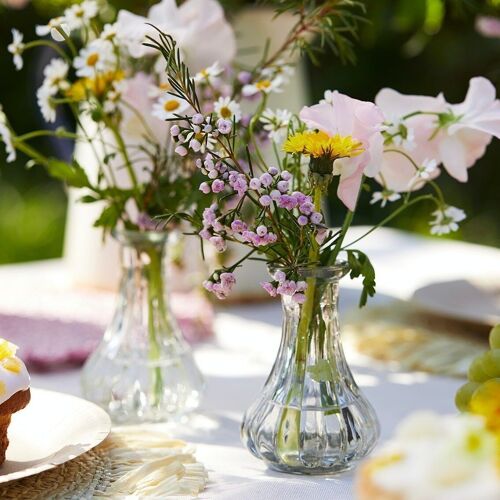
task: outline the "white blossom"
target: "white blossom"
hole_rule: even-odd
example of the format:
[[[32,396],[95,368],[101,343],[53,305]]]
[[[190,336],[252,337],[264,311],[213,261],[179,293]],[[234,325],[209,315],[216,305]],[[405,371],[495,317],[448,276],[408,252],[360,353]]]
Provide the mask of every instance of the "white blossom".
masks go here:
[[[56,116],[56,105],[53,100],[54,92],[52,88],[42,85],[37,92],[37,101],[42,115],[46,122],[51,123],[55,122]]]
[[[452,206],[448,206],[443,209],[438,210],[432,213],[434,219],[429,222],[431,227],[430,232],[434,235],[442,235],[457,231],[459,227],[457,223],[463,221],[466,217],[465,212],[461,209]]]
[[[109,41],[96,39],[80,51],[78,56],[74,59],[73,64],[76,70],[77,77],[95,77],[96,73],[101,73],[109,71],[113,69],[115,62],[115,55],[113,50],[113,46]]]
[[[0,139],[4,142],[5,148],[7,155],[7,162],[13,162],[16,158],[16,153],[15,149],[13,145],[12,136],[10,129],[7,124],[7,119],[5,113],[4,114],[1,104],[0,106]]]
[[[97,2],[93,0],[86,0],[79,4],[73,5],[64,11],[64,15],[69,31],[81,29],[87,27],[92,19],[96,17],[99,11]]]
[[[175,118],[175,116],[184,112],[189,108],[189,104],[184,100],[178,98],[169,94],[162,96],[153,106],[152,115],[161,120],[166,120],[171,118]]]
[[[45,77],[43,85],[44,86],[49,88],[55,93],[60,90],[67,90],[70,85],[67,79],[67,75],[69,70],[69,66],[64,60],[53,58],[50,62],[44,69],[44,75]]]
[[[223,73],[224,69],[217,60],[215,63],[197,73],[194,78],[196,83],[207,83],[211,85],[215,84],[217,82],[217,78]]]
[[[257,80],[253,83],[245,85],[242,90],[242,95],[249,97],[255,95],[259,93],[263,93],[268,94],[273,92],[277,93],[282,92],[282,86],[284,82],[282,76],[278,76],[275,78],[270,80],[265,78]]]
[[[12,32],[13,41],[8,46],[8,50],[13,56],[13,61],[16,69],[21,70],[23,66],[23,61],[22,54],[25,48],[25,44],[23,42],[23,34],[19,31],[14,28],[10,31]]]
[[[393,190],[386,190],[374,192],[371,199],[370,204],[374,204],[381,201],[381,206],[382,208],[386,206],[387,202],[394,202],[400,199],[401,195]]]
[[[238,122],[241,118],[241,110],[240,105],[229,97],[220,97],[214,104],[214,110],[218,117],[227,120]]]
[[[283,142],[286,138],[288,131],[288,127],[293,114],[289,111],[284,109],[278,109],[274,111],[268,108],[261,114],[260,120],[264,125],[263,127],[269,134],[270,139],[277,143]]]
[[[64,40],[64,38],[58,30],[63,30],[66,34],[69,30],[65,18],[60,16],[50,20],[46,25],[36,25],[36,34],[41,37],[47,36],[49,33],[54,40],[59,42]]]

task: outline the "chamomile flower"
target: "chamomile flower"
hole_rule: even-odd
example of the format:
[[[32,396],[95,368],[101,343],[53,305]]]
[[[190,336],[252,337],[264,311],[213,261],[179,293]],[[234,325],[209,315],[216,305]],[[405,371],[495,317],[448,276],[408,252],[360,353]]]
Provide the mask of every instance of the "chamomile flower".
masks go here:
[[[53,89],[43,85],[37,90],[37,101],[42,115],[46,122],[51,123],[55,122],[56,116],[56,105],[53,99],[54,93]]]
[[[25,48],[25,44],[23,42],[23,34],[16,29],[11,29],[13,40],[8,46],[8,50],[13,56],[13,61],[16,69],[21,70],[23,66],[23,61],[22,54]]]
[[[429,222],[431,227],[430,232],[434,235],[442,235],[457,231],[459,227],[457,223],[463,221],[466,217],[465,212],[461,209],[452,206],[448,206],[443,209],[438,210],[432,213],[434,219]]]
[[[44,81],[43,86],[50,88],[55,93],[60,90],[67,90],[70,85],[67,80],[67,76],[69,69],[68,64],[64,60],[53,58],[50,62],[44,69],[44,75],[45,77]]]
[[[282,60],[278,60],[275,64],[269,67],[262,69],[261,74],[264,78],[272,79],[279,76],[283,79],[284,83],[287,83],[294,73],[294,67]]]
[[[290,121],[292,117],[292,113],[284,109],[278,109],[274,111],[268,108],[262,114],[260,118],[261,123],[263,123],[263,127],[269,134],[270,139],[277,143],[282,143],[286,138]]]
[[[2,109],[0,104],[0,137],[3,142],[5,146],[5,150],[7,154],[7,162],[13,162],[16,158],[16,153],[15,149],[13,145],[12,136],[10,129],[7,124],[7,119],[5,114]]]
[[[268,94],[273,92],[277,93],[282,92],[282,86],[284,82],[282,76],[278,76],[272,79],[266,79],[265,77],[254,82],[243,86],[242,93],[245,97],[250,97],[260,93]]]
[[[218,101],[214,102],[214,110],[218,117],[227,120],[238,122],[241,118],[241,110],[240,105],[229,97],[219,97]]]
[[[148,96],[153,99],[156,99],[164,95],[170,91],[172,90],[172,89],[171,85],[167,82],[162,82],[157,85],[151,85],[149,88],[148,92]]]
[[[112,70],[115,62],[115,57],[112,44],[108,41],[97,39],[79,51],[79,55],[74,59],[73,64],[76,70],[77,77],[95,77],[96,73],[104,73]]]
[[[103,29],[101,33],[99,38],[103,40],[106,40],[111,42],[116,39],[117,35],[117,29],[116,24],[106,24]]]
[[[382,191],[373,192],[370,204],[374,204],[380,202],[382,208],[386,206],[387,202],[395,202],[401,198],[400,194],[392,190],[385,189]]]
[[[92,0],[86,0],[81,3],[73,5],[64,11],[64,15],[69,31],[81,29],[86,27],[92,19],[96,17],[98,13],[98,5],[96,1]]]
[[[194,80],[197,83],[206,83],[212,85],[216,82],[218,77],[223,73],[224,69],[219,63],[220,62],[215,62],[210,66],[202,70],[195,75]]]
[[[126,81],[122,80],[120,81],[114,81],[112,84],[112,88],[107,92],[105,100],[103,104],[103,108],[105,113],[110,114],[114,113],[118,109],[118,105],[123,93],[126,89],[127,85]]]
[[[161,120],[166,120],[171,118],[175,118],[175,116],[181,114],[189,108],[189,104],[184,100],[178,98],[169,94],[160,97],[157,103],[154,104],[152,114]]]
[[[64,31],[65,33],[69,31],[64,17],[60,16],[50,20],[46,25],[36,25],[36,34],[40,37],[46,37],[49,33],[54,40],[59,42],[64,40],[64,38],[59,31],[60,30]]]

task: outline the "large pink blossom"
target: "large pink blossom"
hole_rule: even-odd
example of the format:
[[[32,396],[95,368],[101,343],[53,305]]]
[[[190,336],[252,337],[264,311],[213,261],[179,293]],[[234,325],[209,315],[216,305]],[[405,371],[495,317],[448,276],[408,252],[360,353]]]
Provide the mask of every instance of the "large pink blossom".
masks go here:
[[[449,105],[450,110],[454,118],[448,126],[436,137],[440,158],[444,166],[450,175],[462,182],[466,182],[468,178],[467,169],[474,165],[478,159],[484,155],[486,148],[491,141],[493,137],[500,138],[500,100],[496,99],[496,91],[492,83],[484,77],[475,77],[470,80],[469,87],[465,100],[461,104]]]
[[[177,42],[190,69],[195,72],[204,69],[217,61],[222,64],[229,63],[234,57],[236,53],[236,42],[234,33],[230,25],[225,18],[221,5],[215,0],[188,0],[177,7],[176,0],[164,0],[150,8],[147,18],[123,10],[119,12],[116,25],[119,39],[125,43],[132,57],[140,58],[152,52],[141,44],[145,41],[146,34],[157,38],[157,32],[146,23],[152,24],[173,37]]]
[[[309,126],[327,133],[332,136],[338,134],[342,136],[350,136],[362,143],[364,151],[358,156],[336,160],[334,164],[334,174],[340,174],[340,180],[337,194],[341,200],[350,210],[354,211],[363,175],[374,177],[380,171],[383,147],[383,137],[381,133],[383,121],[383,114],[375,104],[351,98],[334,90],[331,97],[331,103],[325,103],[303,108],[299,117]]]
[[[441,94],[436,97],[413,95],[405,95],[389,88],[383,88],[376,96],[375,103],[383,112],[388,129],[388,133],[395,132],[400,125],[404,125],[407,132],[407,139],[397,136],[391,142],[386,145],[380,172],[378,179],[386,188],[400,192],[421,187],[422,183],[412,183],[416,173],[415,167],[405,155],[410,156],[417,165],[422,165],[425,161],[438,158],[437,142],[429,140],[432,136],[436,126],[437,115],[428,113],[441,113],[446,111],[446,102]],[[407,116],[420,111],[426,112],[402,120]],[[437,168],[431,176],[435,177],[440,173]]]

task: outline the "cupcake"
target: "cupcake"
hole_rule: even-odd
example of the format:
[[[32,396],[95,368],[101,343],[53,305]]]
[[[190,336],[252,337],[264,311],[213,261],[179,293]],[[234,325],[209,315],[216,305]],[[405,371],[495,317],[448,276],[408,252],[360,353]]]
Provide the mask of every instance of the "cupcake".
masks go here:
[[[25,408],[30,400],[30,377],[24,364],[20,359],[16,357],[17,346],[3,339],[0,339],[0,466],[5,460],[5,455],[9,442],[7,434],[11,420],[12,414]]]
[[[399,426],[393,439],[373,458],[367,461],[359,470],[356,487],[358,500],[498,500],[500,496],[500,439],[486,428],[484,419],[470,414],[441,416],[428,412],[421,412],[410,416]]]

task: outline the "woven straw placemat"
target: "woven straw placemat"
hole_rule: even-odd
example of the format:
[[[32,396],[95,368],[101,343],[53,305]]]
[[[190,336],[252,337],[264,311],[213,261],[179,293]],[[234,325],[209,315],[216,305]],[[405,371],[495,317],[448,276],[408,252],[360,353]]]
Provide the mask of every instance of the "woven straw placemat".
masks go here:
[[[395,301],[385,307],[370,307],[365,310],[352,311],[345,319],[341,329],[347,342],[358,352],[406,371],[422,371],[442,375],[457,377],[465,377],[471,361],[479,354],[487,349],[488,329],[479,325],[468,324],[426,314],[405,302]]]
[[[195,459],[193,449],[183,441],[170,439],[163,433],[134,427],[117,429],[99,446],[81,456],[55,468],[33,476],[10,482],[0,487],[0,498],[8,500],[84,499],[101,498],[122,498],[128,496],[165,498],[179,496],[194,497],[204,489],[208,480],[207,472],[204,466]]]

